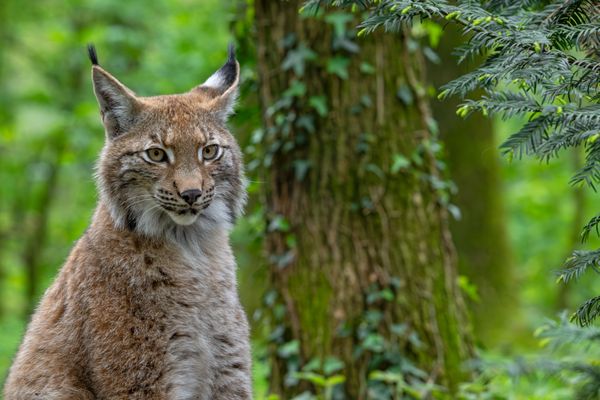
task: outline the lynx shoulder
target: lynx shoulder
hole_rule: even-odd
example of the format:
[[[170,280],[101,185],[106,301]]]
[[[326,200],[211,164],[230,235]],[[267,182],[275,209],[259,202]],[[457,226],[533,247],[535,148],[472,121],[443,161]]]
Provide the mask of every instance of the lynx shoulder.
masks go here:
[[[149,97],[138,96],[100,66],[94,47],[89,47],[93,85],[107,137],[97,165],[99,200],[91,225],[75,246],[53,284],[44,295],[31,321],[9,373],[4,390],[5,399],[251,399],[250,353],[247,320],[238,299],[234,259],[229,243],[229,232],[245,203],[245,187],[241,151],[226,125],[238,93],[239,65],[230,46],[228,61],[202,84],[183,94]]]

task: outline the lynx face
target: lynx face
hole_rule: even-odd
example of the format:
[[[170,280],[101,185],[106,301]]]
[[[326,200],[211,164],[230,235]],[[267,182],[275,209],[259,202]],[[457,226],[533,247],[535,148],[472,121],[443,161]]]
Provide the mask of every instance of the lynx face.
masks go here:
[[[201,233],[216,226],[230,227],[242,210],[245,200],[245,192],[241,152],[234,138],[226,128],[226,121],[236,97],[239,77],[239,66],[231,50],[226,64],[201,85],[184,94],[140,98],[95,63],[93,70],[94,89],[100,105],[102,118],[106,129],[107,141],[98,165],[98,179],[101,195],[117,225],[152,236],[169,234],[184,235],[191,230]]]

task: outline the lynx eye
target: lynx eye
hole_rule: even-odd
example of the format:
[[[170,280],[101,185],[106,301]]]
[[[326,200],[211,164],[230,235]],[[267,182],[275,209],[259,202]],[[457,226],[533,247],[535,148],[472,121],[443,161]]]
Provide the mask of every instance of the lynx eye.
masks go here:
[[[205,160],[212,160],[216,158],[219,154],[219,146],[215,144],[214,144],[203,147],[201,152],[202,154],[202,159]]]
[[[168,160],[167,155],[165,151],[159,148],[151,148],[145,151],[149,159],[154,162],[165,162]]]

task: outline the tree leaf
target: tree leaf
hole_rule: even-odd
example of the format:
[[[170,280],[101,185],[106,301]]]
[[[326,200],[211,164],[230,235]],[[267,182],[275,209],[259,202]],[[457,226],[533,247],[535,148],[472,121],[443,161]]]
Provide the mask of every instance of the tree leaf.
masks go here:
[[[349,58],[341,56],[336,56],[328,59],[326,67],[327,72],[336,75],[340,78],[345,80],[349,78],[348,71],[348,66],[350,62]]]

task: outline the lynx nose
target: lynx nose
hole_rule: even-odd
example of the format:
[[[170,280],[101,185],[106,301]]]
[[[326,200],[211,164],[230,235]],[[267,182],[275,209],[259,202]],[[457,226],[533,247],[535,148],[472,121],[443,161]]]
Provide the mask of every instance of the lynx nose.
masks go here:
[[[187,190],[179,194],[184,201],[190,205],[193,205],[196,200],[201,196],[202,192],[201,190],[195,189],[190,189],[192,190]]]

